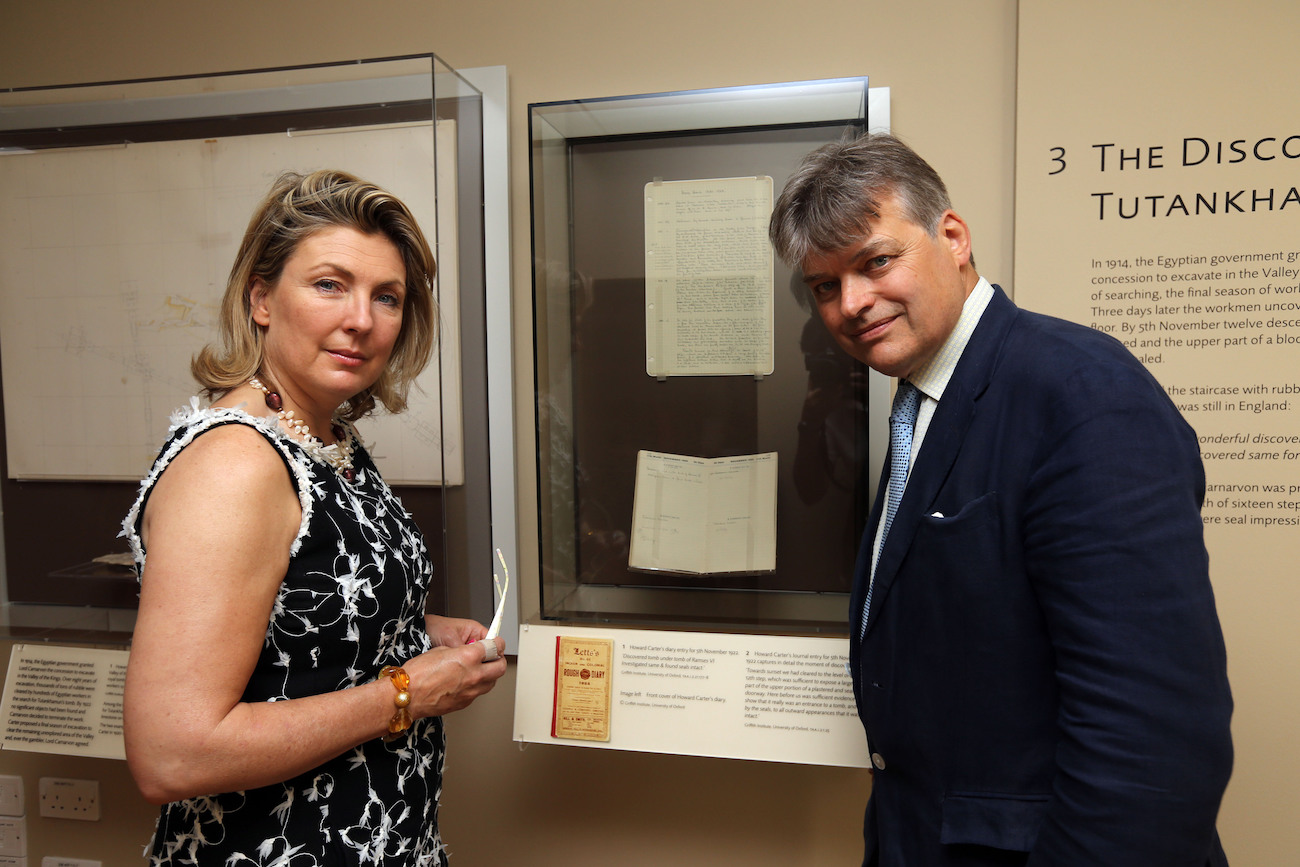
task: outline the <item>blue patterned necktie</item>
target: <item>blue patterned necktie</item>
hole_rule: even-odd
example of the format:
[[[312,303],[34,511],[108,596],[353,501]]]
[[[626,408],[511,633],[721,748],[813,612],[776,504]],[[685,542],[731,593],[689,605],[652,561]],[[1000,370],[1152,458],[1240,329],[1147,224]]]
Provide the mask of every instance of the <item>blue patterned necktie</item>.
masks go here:
[[[883,548],[902,497],[908,474],[914,429],[921,398],[921,392],[909,382],[900,381],[893,402],[890,420],[890,473],[880,546],[876,557]],[[874,574],[873,569],[863,609],[862,630],[864,634],[871,603]]]

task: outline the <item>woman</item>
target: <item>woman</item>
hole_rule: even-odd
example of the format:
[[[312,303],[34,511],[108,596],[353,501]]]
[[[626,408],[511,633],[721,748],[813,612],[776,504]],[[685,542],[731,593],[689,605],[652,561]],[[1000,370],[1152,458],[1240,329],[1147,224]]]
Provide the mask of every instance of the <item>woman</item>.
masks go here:
[[[140,606],[125,689],[126,751],[130,768],[144,796],[163,806],[152,846],[153,864],[446,864],[436,820],[443,758],[442,714],[468,706],[504,673],[503,645],[476,622],[423,615],[432,566],[419,530],[380,477],[351,423],[381,404],[400,412],[411,382],[428,361],[436,336],[432,254],[414,219],[400,200],[341,171],[281,176],[255,214],[246,232],[223,299],[220,346],[204,348],[191,367],[212,405],[200,409],[198,398],[173,416],[170,435],[123,525],[141,572]]]

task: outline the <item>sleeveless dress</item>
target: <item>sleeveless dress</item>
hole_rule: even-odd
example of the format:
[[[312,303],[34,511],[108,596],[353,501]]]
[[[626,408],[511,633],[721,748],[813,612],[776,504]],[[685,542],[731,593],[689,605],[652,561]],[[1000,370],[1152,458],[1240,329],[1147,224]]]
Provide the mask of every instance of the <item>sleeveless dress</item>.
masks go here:
[[[275,419],[257,418],[235,408],[201,408],[197,397],[172,416],[170,433],[122,526],[142,573],[146,554],[138,533],[145,504],[163,470],[194,438],[222,424],[242,424],[258,430],[281,455],[296,488],[303,515],[286,574],[276,596],[261,653],[242,699],[249,702],[286,700],[344,689],[375,680],[381,666],[401,663],[430,648],[423,611],[433,569],[422,534],[378,472],[350,426],[344,426],[353,443],[354,478],[350,483],[281,430]],[[152,865],[280,865],[284,867],[324,867],[328,865],[447,865],[436,821],[444,758],[444,735],[441,717],[419,719],[394,742],[377,738],[286,782],[256,789],[191,798],[163,806],[148,854]]]

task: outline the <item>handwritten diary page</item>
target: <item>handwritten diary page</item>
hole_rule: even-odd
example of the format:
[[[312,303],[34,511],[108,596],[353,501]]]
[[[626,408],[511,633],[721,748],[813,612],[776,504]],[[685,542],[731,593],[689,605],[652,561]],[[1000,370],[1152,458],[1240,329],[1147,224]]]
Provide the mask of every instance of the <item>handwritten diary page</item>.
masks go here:
[[[769,176],[656,182],[645,185],[646,359],[646,370],[650,376],[769,375],[773,370],[773,258],[766,230],[772,206],[772,181]]]
[[[701,574],[762,572],[775,570],[777,453],[767,453],[710,459],[641,450],[638,454],[632,535],[629,562],[631,568]]]

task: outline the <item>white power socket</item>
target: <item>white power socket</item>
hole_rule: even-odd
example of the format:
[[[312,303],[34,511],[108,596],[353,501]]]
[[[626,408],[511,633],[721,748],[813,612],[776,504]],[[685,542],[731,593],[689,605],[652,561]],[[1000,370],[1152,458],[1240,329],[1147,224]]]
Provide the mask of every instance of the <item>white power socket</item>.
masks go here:
[[[27,842],[26,822],[25,818],[0,818],[0,856],[11,856],[25,858],[26,854]]]
[[[98,781],[42,777],[39,781],[39,816],[91,821],[100,820],[99,785]]]
[[[19,776],[7,775],[0,775],[0,816],[21,816],[25,815],[23,778]]]
[[[28,867],[27,861],[27,857],[0,855],[0,867]]]
[[[50,856],[45,856],[42,860],[42,867],[102,867],[102,861],[98,860],[65,858]]]

